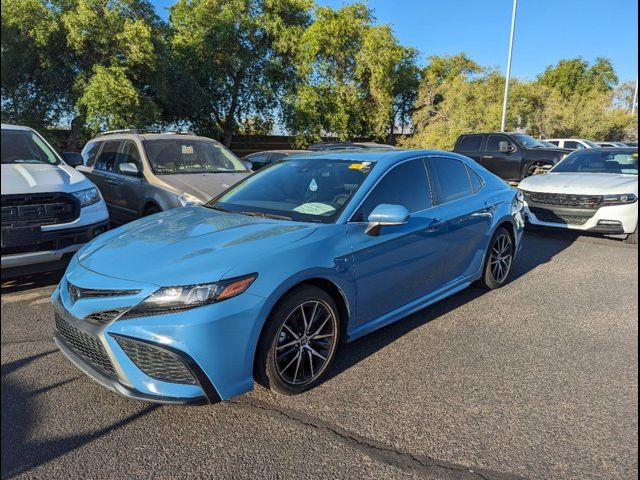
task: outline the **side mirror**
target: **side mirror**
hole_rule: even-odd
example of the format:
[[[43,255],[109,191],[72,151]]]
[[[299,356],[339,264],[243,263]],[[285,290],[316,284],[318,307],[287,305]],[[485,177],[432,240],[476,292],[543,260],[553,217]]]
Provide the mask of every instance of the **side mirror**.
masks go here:
[[[81,154],[76,152],[63,152],[62,156],[65,163],[74,168],[84,164],[83,158]]]
[[[243,160],[242,162],[246,169],[252,171],[253,169],[253,165],[251,161]]]
[[[118,165],[119,173],[126,175],[133,176],[137,176],[139,175],[139,171],[137,165],[134,163],[123,163]]]
[[[365,230],[366,235],[377,236],[382,226],[394,226],[406,224],[409,221],[410,213],[407,208],[401,205],[381,204],[376,207],[371,213],[368,218],[368,224]]]
[[[514,145],[507,141],[502,141],[500,142],[499,143],[499,151],[502,153],[510,153],[514,151],[516,149]]]

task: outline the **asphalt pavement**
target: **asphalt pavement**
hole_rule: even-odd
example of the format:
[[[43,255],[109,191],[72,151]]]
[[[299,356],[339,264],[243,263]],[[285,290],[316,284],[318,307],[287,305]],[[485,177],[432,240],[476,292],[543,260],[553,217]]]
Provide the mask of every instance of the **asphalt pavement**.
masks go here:
[[[55,348],[49,297],[60,274],[51,274],[3,282],[1,303],[2,425],[2,478],[330,478],[537,479],[638,478],[638,249],[613,240],[548,232],[527,233],[526,248],[516,264],[511,284],[491,293],[474,287],[343,348],[326,381],[313,390],[296,397],[282,397],[259,388],[249,394],[216,405],[197,407],[157,406],[121,398],[88,379]]]

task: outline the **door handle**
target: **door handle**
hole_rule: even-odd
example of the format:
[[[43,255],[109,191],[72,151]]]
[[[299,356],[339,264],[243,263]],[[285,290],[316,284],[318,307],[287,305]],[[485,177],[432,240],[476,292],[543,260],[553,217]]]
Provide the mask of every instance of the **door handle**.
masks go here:
[[[482,156],[481,159],[486,160],[492,159],[495,157],[491,156]]]
[[[443,221],[438,219],[435,219],[430,222],[430,224],[426,227],[425,231],[428,232],[434,232],[440,229],[444,223]]]
[[[106,179],[105,182],[110,185],[115,186],[119,185],[118,184],[118,182],[110,179]]]

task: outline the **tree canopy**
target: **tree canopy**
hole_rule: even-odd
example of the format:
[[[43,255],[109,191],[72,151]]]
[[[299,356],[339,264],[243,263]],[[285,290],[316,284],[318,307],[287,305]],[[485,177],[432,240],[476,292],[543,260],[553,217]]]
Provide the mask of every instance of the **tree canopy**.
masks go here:
[[[409,146],[449,148],[461,132],[499,129],[504,79],[499,71],[483,67],[465,55],[431,56],[422,68],[417,50],[401,45],[390,26],[378,23],[372,10],[359,1],[337,8],[317,7],[312,0],[176,0],[166,22],[158,17],[150,0],[4,0],[2,7],[2,120],[42,128],[70,125],[66,148],[80,147],[80,138],[108,128],[182,126],[231,144],[234,133],[268,133],[276,129],[295,136],[300,147],[325,136],[393,142],[397,131],[410,134],[402,143]],[[508,126],[538,136],[579,136],[610,139],[637,138],[637,117],[629,115],[634,85],[619,82],[610,60],[573,58],[559,61],[532,80],[514,79],[509,103]]]

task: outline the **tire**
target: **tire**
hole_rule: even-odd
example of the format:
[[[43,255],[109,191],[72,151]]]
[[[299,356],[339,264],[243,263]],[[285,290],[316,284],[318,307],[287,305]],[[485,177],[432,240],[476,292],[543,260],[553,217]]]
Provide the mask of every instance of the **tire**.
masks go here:
[[[499,288],[506,284],[512,267],[515,250],[514,242],[510,234],[506,228],[500,227],[494,234],[487,250],[484,268],[482,277],[478,282],[478,286],[491,290]]]
[[[340,339],[340,322],[339,311],[333,299],[322,289],[309,285],[304,285],[293,290],[280,300],[270,315],[261,335],[256,354],[254,373],[257,382],[276,393],[287,395],[298,394],[313,387],[319,383],[333,361]]]
[[[624,241],[625,243],[633,245],[637,245],[638,243],[638,228],[636,227],[635,231],[631,234],[628,235]]]
[[[143,212],[143,216],[149,216],[158,213],[162,211],[157,205],[153,204],[146,207]]]

